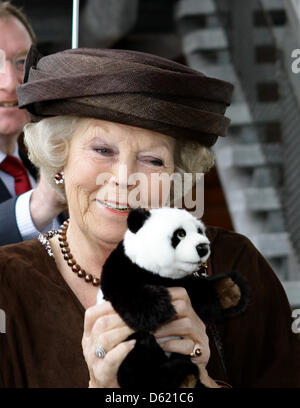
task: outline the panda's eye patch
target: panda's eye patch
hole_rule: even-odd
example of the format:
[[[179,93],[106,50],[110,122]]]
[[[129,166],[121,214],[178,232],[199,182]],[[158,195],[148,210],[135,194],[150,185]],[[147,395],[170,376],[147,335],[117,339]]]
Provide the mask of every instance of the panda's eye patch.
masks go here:
[[[176,235],[181,241],[186,235],[186,231],[183,229],[178,229]]]
[[[171,240],[171,244],[174,249],[175,249],[180,242],[184,239],[186,235],[186,231],[182,228],[177,228],[173,233]]]

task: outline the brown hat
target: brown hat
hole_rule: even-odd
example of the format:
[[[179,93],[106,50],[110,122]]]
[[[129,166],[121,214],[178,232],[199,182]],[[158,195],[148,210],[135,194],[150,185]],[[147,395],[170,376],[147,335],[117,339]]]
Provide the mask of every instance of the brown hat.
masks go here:
[[[186,66],[154,55],[133,51],[109,49],[73,49],[42,57],[33,45],[27,57],[24,83],[17,88],[19,107],[28,109],[34,122],[47,117],[61,115],[72,115],[97,118],[148,129],[183,139],[192,139],[206,146],[212,146],[216,141],[218,136],[225,136],[230,120],[223,115],[231,100],[233,85],[227,82],[207,76]]]

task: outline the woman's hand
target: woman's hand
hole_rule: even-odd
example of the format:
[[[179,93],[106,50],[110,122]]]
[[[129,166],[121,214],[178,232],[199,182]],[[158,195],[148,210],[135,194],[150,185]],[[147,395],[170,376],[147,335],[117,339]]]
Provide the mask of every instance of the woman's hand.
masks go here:
[[[89,370],[90,378],[89,388],[118,388],[117,373],[120,365],[129,352],[135,346],[135,340],[125,341],[128,336],[133,332],[113,309],[110,302],[105,302],[100,305],[94,306],[86,310],[85,316],[83,337],[82,341],[83,353]],[[97,357],[95,351],[96,345],[103,347],[106,352],[104,359]]]
[[[165,341],[159,343],[165,352],[173,352],[188,355],[193,352],[195,344],[200,344],[202,353],[200,357],[192,357],[192,361],[199,367],[200,379],[202,383],[209,387],[219,387],[207,374],[206,367],[210,357],[209,339],[207,335],[205,326],[192,307],[190,299],[185,289],[180,287],[169,288],[172,302],[177,314],[174,320],[166,324],[154,333],[155,337],[159,340],[160,338],[172,336],[180,336],[182,339],[172,339]]]

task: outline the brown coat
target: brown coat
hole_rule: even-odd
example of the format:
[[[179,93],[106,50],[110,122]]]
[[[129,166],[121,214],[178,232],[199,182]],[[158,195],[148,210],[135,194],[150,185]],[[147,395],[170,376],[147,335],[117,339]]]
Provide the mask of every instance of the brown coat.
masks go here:
[[[38,239],[0,248],[0,308],[6,313],[6,333],[0,333],[0,387],[87,387],[89,378],[81,347],[84,317],[84,308],[68,286],[57,269],[54,259],[50,257]],[[246,237],[232,232],[208,226],[207,233],[212,245],[211,265],[213,274],[226,273],[236,270],[243,274],[247,280],[252,292],[250,304],[243,314],[215,327],[208,327],[210,341],[211,357],[207,368],[210,376],[217,380],[225,380],[235,387],[300,387],[300,343],[299,336],[291,332],[291,311],[284,291],[278,279],[267,263]]]

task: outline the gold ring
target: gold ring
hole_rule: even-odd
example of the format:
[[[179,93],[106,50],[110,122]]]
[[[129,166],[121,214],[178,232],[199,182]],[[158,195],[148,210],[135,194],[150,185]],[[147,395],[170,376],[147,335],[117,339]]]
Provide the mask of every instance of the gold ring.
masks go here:
[[[194,346],[193,350],[190,354],[191,357],[198,357],[202,355],[202,351],[203,347],[199,344],[197,342]]]

